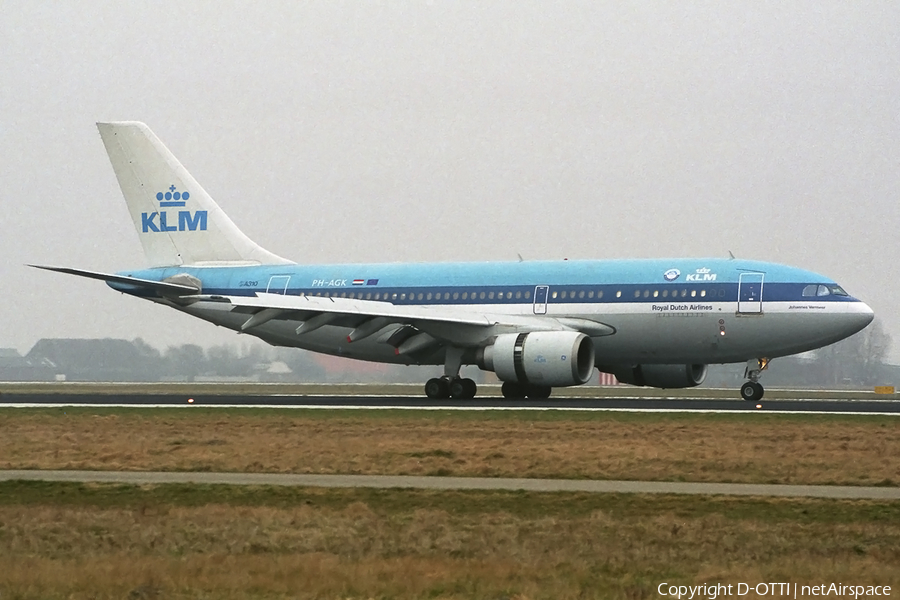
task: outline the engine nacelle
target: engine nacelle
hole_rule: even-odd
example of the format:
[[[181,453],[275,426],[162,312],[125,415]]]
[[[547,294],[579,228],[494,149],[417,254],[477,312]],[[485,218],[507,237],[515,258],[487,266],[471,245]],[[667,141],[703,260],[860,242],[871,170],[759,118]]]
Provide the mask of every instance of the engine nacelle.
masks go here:
[[[660,388],[683,388],[694,387],[701,384],[706,378],[708,367],[704,364],[671,365],[667,364],[645,364],[632,367],[613,368],[608,371],[613,373],[620,382],[638,386],[646,386]],[[606,371],[606,367],[600,369]]]
[[[495,372],[499,379],[508,382],[546,386],[571,386],[586,383],[593,373],[595,352],[591,338],[580,332],[559,331],[539,332],[498,335],[495,342],[479,353],[478,363],[481,368]]]

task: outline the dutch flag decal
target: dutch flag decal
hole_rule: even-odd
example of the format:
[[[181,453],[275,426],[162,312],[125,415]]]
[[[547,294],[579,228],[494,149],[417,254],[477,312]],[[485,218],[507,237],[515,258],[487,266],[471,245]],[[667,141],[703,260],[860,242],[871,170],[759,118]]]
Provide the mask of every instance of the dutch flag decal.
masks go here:
[[[364,279],[355,279],[352,281],[352,285],[356,286],[357,285],[364,285],[365,281]]]

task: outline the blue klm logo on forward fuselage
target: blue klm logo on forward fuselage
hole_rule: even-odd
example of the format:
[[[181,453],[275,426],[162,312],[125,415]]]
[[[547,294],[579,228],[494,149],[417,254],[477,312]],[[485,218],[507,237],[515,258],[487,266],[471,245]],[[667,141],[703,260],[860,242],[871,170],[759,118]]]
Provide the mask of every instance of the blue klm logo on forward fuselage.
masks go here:
[[[207,210],[196,211],[182,210],[177,212],[177,225],[168,223],[170,213],[161,210],[150,213],[142,212],[142,232],[163,232],[207,230]],[[156,197],[160,204],[160,208],[183,207],[190,196],[189,192],[177,192],[173,184],[167,192],[157,192]]]

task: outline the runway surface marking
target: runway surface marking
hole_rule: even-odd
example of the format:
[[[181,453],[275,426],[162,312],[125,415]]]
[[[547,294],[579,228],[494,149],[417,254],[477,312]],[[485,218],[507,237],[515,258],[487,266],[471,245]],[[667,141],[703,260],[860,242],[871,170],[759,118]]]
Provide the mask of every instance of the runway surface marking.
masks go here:
[[[689,408],[644,408],[549,406],[447,406],[373,405],[259,404],[215,404],[189,403],[183,401],[179,403],[155,404],[117,404],[77,403],[0,403],[0,408],[171,408],[198,409],[202,408],[233,409],[241,408],[272,409],[351,410],[472,411],[547,411],[604,412],[665,413],[689,413],[742,414],[751,413],[823,415],[861,415],[899,417],[900,412],[840,411],[802,410],[785,410],[761,408],[711,409]]]
[[[721,495],[799,497],[853,499],[900,500],[900,487],[867,487],[845,486],[709,483],[549,479],[454,477],[351,475],[332,475],[249,473],[94,471],[61,470],[0,470],[0,481],[21,480],[90,483],[116,483],[137,485],[182,483],[187,484],[263,485],[342,488],[397,488],[439,490],[520,490],[540,492],[638,493],[660,494]]]

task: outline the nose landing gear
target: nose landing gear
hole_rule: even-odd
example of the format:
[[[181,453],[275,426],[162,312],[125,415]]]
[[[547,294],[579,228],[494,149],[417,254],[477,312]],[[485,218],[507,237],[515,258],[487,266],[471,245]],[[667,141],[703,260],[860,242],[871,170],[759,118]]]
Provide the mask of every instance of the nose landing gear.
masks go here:
[[[767,369],[770,359],[764,358],[759,359],[752,359],[748,361],[744,376],[750,380],[742,385],[740,390],[741,396],[744,400],[755,401],[761,400],[764,394],[764,388],[758,381],[762,372]]]

